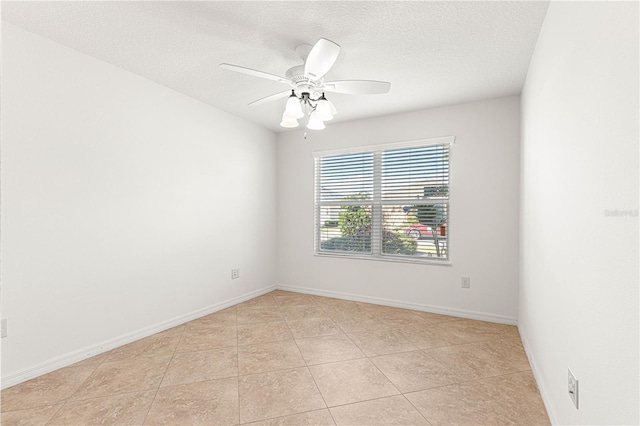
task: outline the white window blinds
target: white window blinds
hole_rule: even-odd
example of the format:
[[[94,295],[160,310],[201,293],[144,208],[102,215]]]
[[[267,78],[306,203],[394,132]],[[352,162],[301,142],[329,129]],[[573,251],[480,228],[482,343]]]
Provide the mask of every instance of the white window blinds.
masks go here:
[[[448,260],[449,196],[449,147],[453,137],[435,140],[381,146],[361,152],[325,155],[316,155],[316,252],[320,254],[332,254],[380,257],[410,260]]]
[[[371,253],[371,226],[374,178],[373,169],[374,156],[372,152],[322,157],[318,162],[317,187],[319,203],[316,215],[320,217],[317,223],[321,251],[353,252],[360,253]]]

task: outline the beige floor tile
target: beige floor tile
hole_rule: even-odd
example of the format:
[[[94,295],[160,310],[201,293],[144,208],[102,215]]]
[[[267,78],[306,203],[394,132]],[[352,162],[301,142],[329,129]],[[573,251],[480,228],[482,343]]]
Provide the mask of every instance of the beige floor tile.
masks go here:
[[[305,362],[296,344],[292,339],[287,341],[275,342],[252,345],[241,345],[238,349],[238,355],[239,373],[242,375],[252,374],[276,370],[289,369],[291,368],[305,366]]]
[[[188,330],[189,329],[232,326],[236,325],[236,307],[234,306],[202,317],[191,321],[186,325]]]
[[[372,315],[368,310],[361,305],[356,302],[348,301],[342,301],[340,302],[336,302],[320,304],[319,305],[326,313],[332,317],[335,316],[345,316]]]
[[[246,301],[241,303],[237,305],[238,312],[242,310],[249,309],[277,309],[277,305],[272,295],[270,294],[265,294]]]
[[[387,325],[396,326],[425,325],[433,323],[424,318],[426,316],[420,316],[414,311],[396,308],[389,309],[379,309],[374,311],[374,315],[382,322]]]
[[[238,344],[240,345],[266,343],[271,342],[287,340],[292,340],[293,337],[285,321],[273,321],[271,322],[244,324],[238,325]]]
[[[299,414],[261,421],[249,423],[246,425],[257,426],[336,426],[331,415],[327,409],[323,409]]]
[[[510,339],[492,340],[479,345],[485,350],[496,357],[500,357],[510,366],[519,371],[530,370],[530,365],[520,338],[512,338]]]
[[[385,354],[418,350],[418,347],[409,342],[403,334],[397,331],[390,329],[379,329],[360,332],[346,333],[362,351],[368,356],[384,355]]]
[[[414,351],[385,355],[371,358],[371,360],[394,385],[403,393],[410,392],[452,384],[462,380],[443,365],[428,355],[421,351]]]
[[[301,413],[318,409],[327,408],[309,371],[306,367],[287,370],[270,372],[244,376],[239,376],[240,416],[241,423],[250,422]]]
[[[81,361],[79,361],[73,364],[74,367],[80,366],[96,364],[100,364],[105,361],[107,354],[111,351],[107,351],[100,354],[95,355]]]
[[[327,316],[322,317],[308,318],[297,320],[288,320],[287,323],[295,339],[296,338],[301,338],[336,334],[341,334],[342,330]]]
[[[54,405],[35,408],[31,408],[23,410],[7,412],[2,412],[0,419],[0,424],[4,426],[44,426],[55,414],[62,406],[62,404],[58,404]]]
[[[71,397],[91,375],[99,366],[95,365],[72,366],[60,369],[36,378],[2,390],[1,399],[2,406],[1,408],[3,412],[23,410],[29,408],[53,405],[64,401]]]
[[[335,335],[322,336],[300,339],[295,339],[305,361],[310,365],[361,358],[365,357],[364,353],[344,334],[333,334]]]
[[[180,353],[175,354],[169,365],[161,385],[163,387],[202,381],[207,381],[230,377],[234,377],[238,375],[237,347],[228,347],[210,350]]]
[[[278,310],[275,306],[271,308],[240,309],[238,310],[237,317],[237,324],[243,324],[274,321],[283,320],[282,316]]]
[[[333,363],[310,366],[309,368],[328,407],[399,394],[399,392],[380,370],[367,359],[358,359]]]
[[[414,314],[426,322],[434,324],[456,320],[460,320],[460,318],[451,316],[421,311],[414,311]]]
[[[274,291],[180,326],[131,343],[22,384],[2,390],[2,425],[31,425],[140,424],[146,418],[146,424],[236,424],[240,421],[266,425],[398,424],[425,424],[425,418],[433,425],[463,424],[482,425],[548,425],[549,421],[516,327],[390,307],[283,291]]]
[[[492,400],[487,399],[476,391],[468,382],[410,393],[404,395],[421,413],[432,426],[443,425],[482,425],[493,426],[505,424],[503,419]]]
[[[358,303],[364,311],[368,312],[377,316],[378,317],[384,315],[389,315],[395,313],[399,311],[405,311],[399,308],[388,306],[374,304],[362,303]]]
[[[238,382],[236,377],[160,388],[146,419],[145,425],[229,425],[237,424],[239,420],[238,407]]]
[[[199,329],[186,329],[176,349],[176,352],[184,352],[205,350],[224,347],[237,346],[237,331],[235,326],[228,326],[226,327],[198,328]]]
[[[346,310],[351,309],[357,309],[358,306],[356,302],[348,300],[327,297],[319,296],[311,296],[316,303],[323,308],[342,309]]]
[[[465,319],[438,323],[438,327],[451,333],[459,337],[469,343],[486,341],[509,338],[520,338],[516,326]]]
[[[82,385],[69,400],[79,400],[151,389],[159,387],[167,367],[171,359],[171,355],[155,357],[139,358],[127,361],[107,362],[100,365]]]
[[[385,329],[389,327],[387,326],[377,319],[374,315],[364,312],[366,313],[343,314],[329,313],[329,315],[336,324],[345,332],[352,332]]]
[[[426,325],[417,325],[400,327],[398,330],[414,345],[421,349],[425,349],[462,344],[466,343],[463,339],[455,335],[432,324]]]
[[[465,424],[492,425],[550,425],[549,421],[534,379],[530,371],[506,375],[412,393],[405,395],[421,412],[432,425]]]
[[[279,307],[279,313],[281,313],[285,320],[300,320],[310,318],[327,317],[326,313],[318,306],[300,305],[286,305]]]
[[[317,306],[315,302],[312,297],[308,295],[292,293],[292,294],[281,295],[281,294],[274,295],[274,299],[276,303],[279,307],[288,306]]]
[[[496,413],[500,414],[504,424],[533,425],[550,425],[548,417],[533,375],[530,371],[526,371],[498,377],[480,380],[471,383],[472,388],[480,395],[493,402]]]
[[[383,398],[330,408],[331,413],[337,425],[404,425],[430,425],[425,419],[402,395]]]
[[[122,346],[107,352],[99,356],[102,362],[122,361],[142,357],[165,355],[172,355],[179,343],[185,327],[182,326],[170,329]]]
[[[52,426],[57,425],[65,426],[72,425],[86,425],[101,424],[142,425],[157,391],[153,389],[146,391],[123,394],[84,400],[67,402],[47,424]]]
[[[498,353],[485,347],[483,342],[482,343],[469,344],[429,349],[425,350],[426,353],[444,365],[463,380],[467,381],[501,375],[516,372],[523,366],[519,363],[512,364],[509,359]]]
[[[276,296],[293,296],[304,295],[304,294],[293,292],[279,289],[275,289],[277,290],[274,290],[269,293],[268,294],[275,297]]]

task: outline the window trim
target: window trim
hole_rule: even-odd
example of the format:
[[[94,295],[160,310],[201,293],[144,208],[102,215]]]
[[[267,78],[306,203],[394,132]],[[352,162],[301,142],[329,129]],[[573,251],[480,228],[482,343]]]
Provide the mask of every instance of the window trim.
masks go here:
[[[319,199],[320,196],[317,183],[320,177],[319,159],[323,157],[374,152],[374,192],[380,194],[381,178],[381,156],[375,153],[388,150],[449,144],[449,175],[451,175],[451,162],[452,152],[450,148],[454,145],[455,135],[379,144],[362,146],[356,146],[340,149],[317,151],[312,152],[314,163],[314,226],[313,248],[314,256],[378,261],[451,266],[452,260],[450,245],[451,238],[450,227],[447,227],[447,259],[441,259],[429,257],[424,258],[407,256],[397,256],[390,254],[382,255],[379,238],[372,237],[370,254],[355,254],[344,252],[321,251],[319,238],[321,224],[319,219],[322,206]],[[371,201],[372,211],[372,229],[376,232],[381,226],[383,201],[374,197]],[[451,210],[451,200],[449,196],[446,202]],[[449,180],[449,194],[453,191]]]

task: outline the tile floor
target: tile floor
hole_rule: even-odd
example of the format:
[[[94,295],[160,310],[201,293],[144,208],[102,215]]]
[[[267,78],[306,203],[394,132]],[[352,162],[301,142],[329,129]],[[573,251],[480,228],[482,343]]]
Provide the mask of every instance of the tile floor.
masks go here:
[[[208,425],[243,424],[266,425],[464,425],[548,425],[549,421],[519,337],[516,327],[341,300],[280,291],[276,291],[140,340],[2,391],[2,425],[40,425],[141,424]]]

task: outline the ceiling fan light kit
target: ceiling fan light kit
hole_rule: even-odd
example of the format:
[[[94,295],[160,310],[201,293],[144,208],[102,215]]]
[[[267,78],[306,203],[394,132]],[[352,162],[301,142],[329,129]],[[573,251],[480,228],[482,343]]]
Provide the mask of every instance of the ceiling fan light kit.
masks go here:
[[[308,116],[306,128],[314,130],[320,130],[325,128],[324,122],[333,119],[333,113],[330,105],[323,92],[319,99],[313,99],[309,92],[302,92],[300,96],[295,95],[295,90],[292,90],[287,102],[282,118],[281,126],[289,128],[299,126],[297,120],[307,115]],[[295,119],[295,125],[292,123]]]
[[[292,89],[262,98],[249,104],[255,106],[275,101],[288,96],[280,125],[286,128],[294,128],[299,126],[298,120],[307,116],[306,129],[319,130],[326,128],[324,122],[332,119],[337,113],[335,106],[325,96],[325,92],[329,92],[345,94],[380,94],[387,93],[390,88],[390,82],[361,80],[325,81],[324,76],[333,67],[340,51],[339,45],[322,37],[315,45],[300,45],[295,49],[305,64],[292,67],[286,73],[286,78],[272,74],[240,66],[223,63],[220,67],[232,71],[279,82],[289,84]]]

